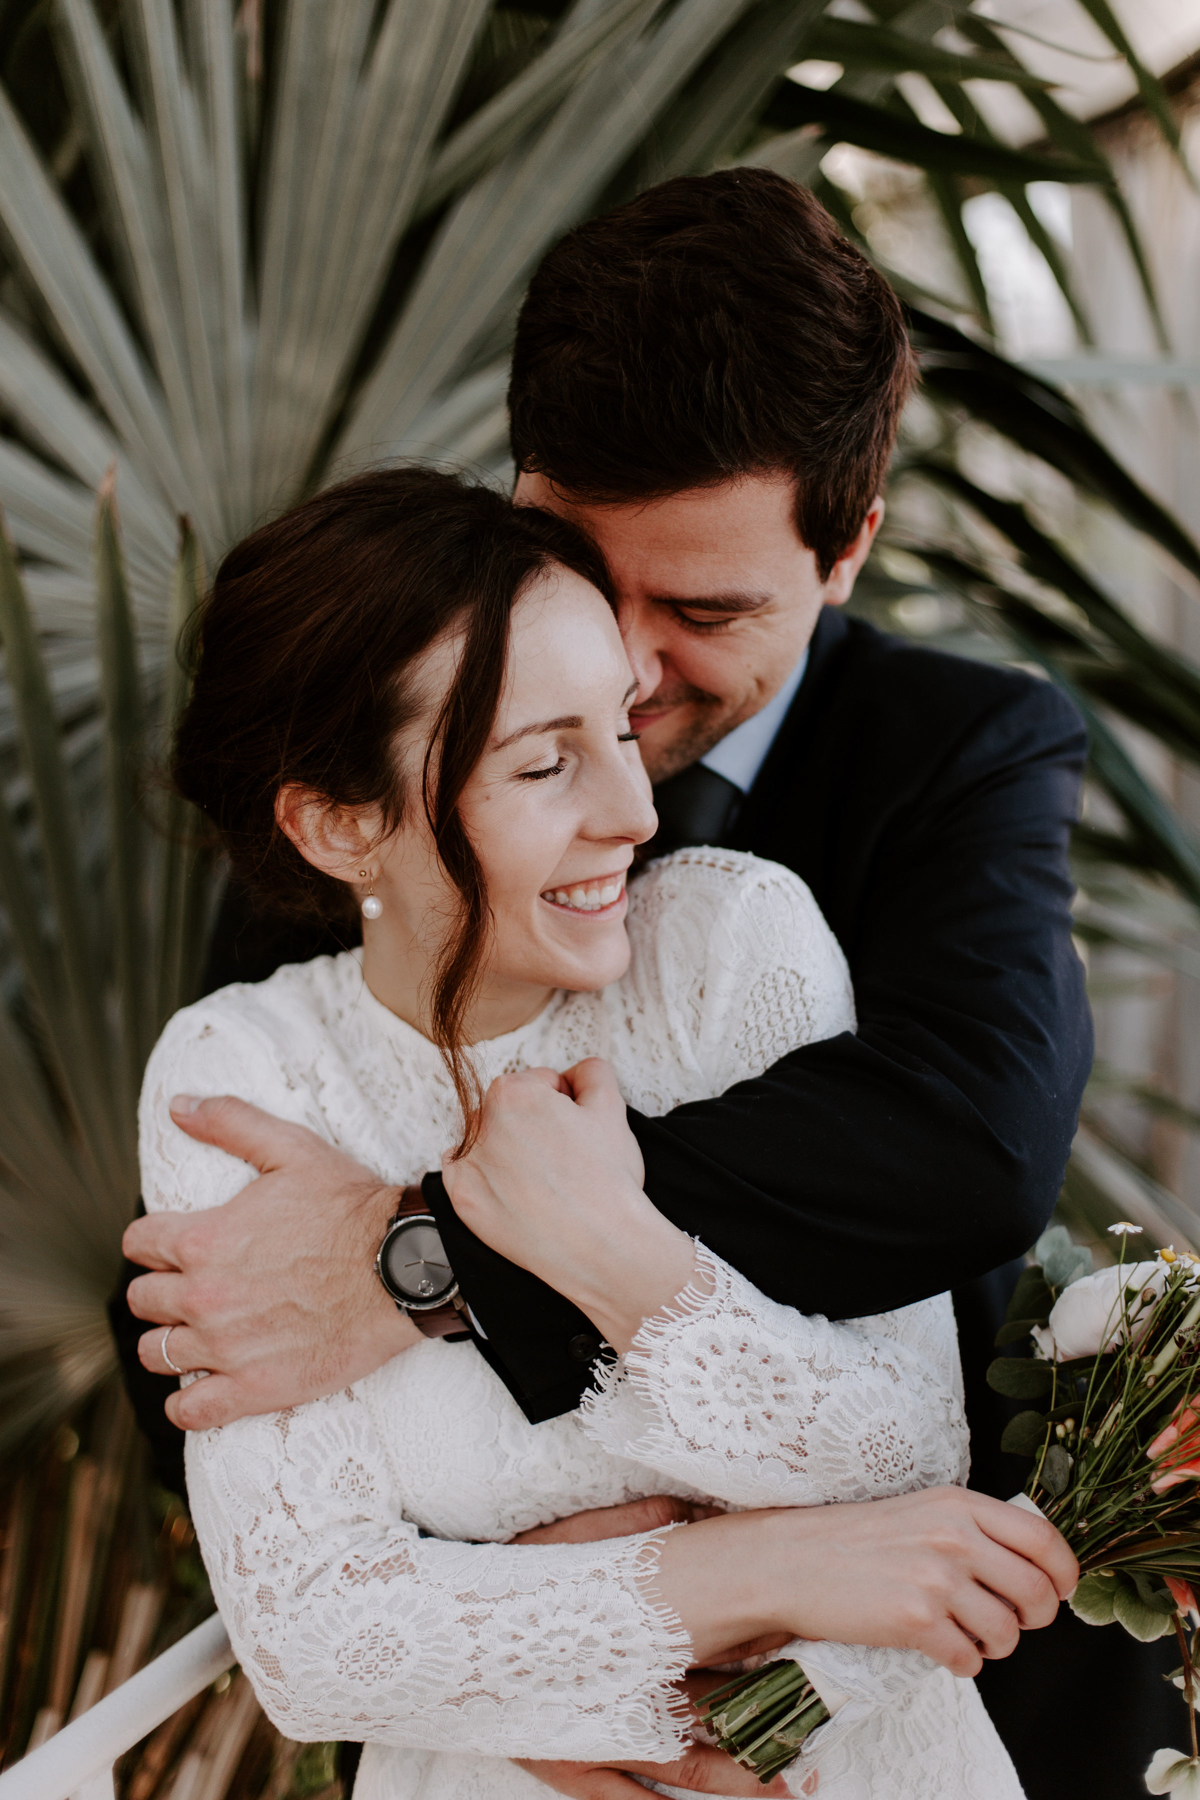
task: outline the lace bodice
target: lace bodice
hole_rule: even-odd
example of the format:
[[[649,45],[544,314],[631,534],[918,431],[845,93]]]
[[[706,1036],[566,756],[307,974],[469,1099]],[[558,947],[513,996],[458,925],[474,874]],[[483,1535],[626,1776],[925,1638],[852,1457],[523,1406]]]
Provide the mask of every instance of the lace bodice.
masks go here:
[[[291,1411],[188,1437],[188,1493],[211,1582],[236,1650],[272,1720],[293,1739],[346,1737],[393,1748],[363,1766],[395,1798],[516,1792],[505,1756],[670,1758],[682,1740],[670,1686],[690,1660],[686,1635],[647,1593],[662,1534],[589,1546],[508,1546],[516,1532],[578,1510],[666,1491],[741,1506],[873,1498],[965,1477],[966,1442],[952,1313],[946,1296],[879,1318],[835,1324],[776,1305],[701,1248],[714,1292],[682,1296],[671,1316],[651,1323],[581,1411],[532,1426],[471,1344],[423,1343],[344,1391]],[[651,1115],[721,1091],[804,1043],[854,1027],[846,963],[805,886],[789,872],[741,854],[688,850],[653,866],[630,891],[628,975],[599,994],[558,994],[533,1022],[474,1051],[484,1083],[507,1069],[608,1056],[628,1102]],[[434,1047],[373,998],[355,953],[282,969],[261,985],[230,987],[181,1012],[167,1027],[148,1065],[139,1117],[143,1188],[148,1209],[217,1206],[254,1178],[249,1166],[178,1131],[167,1112],[172,1094],[233,1092],[342,1146],[386,1181],[405,1184],[439,1163],[460,1129],[453,1089]],[[845,1692],[909,1692],[931,1665],[833,1645],[831,1682]],[[805,1645],[799,1656],[815,1673],[823,1647]]]

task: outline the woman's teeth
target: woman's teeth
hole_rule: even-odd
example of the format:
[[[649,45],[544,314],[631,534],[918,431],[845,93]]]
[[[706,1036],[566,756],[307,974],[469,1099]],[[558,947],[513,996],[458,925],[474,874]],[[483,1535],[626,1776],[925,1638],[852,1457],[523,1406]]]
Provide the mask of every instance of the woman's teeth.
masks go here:
[[[596,911],[613,904],[621,895],[623,886],[622,881],[612,881],[596,887],[575,887],[568,889],[545,890],[542,897],[564,908],[582,911]]]

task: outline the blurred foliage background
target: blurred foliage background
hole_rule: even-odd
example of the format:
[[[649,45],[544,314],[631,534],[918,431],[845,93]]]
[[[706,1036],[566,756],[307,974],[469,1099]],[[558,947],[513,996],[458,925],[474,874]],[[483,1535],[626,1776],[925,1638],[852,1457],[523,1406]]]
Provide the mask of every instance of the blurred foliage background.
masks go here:
[[[1200,1122],[1155,1022],[1200,972],[1200,853],[1186,772],[1200,764],[1200,668],[1189,658],[1200,551],[1151,480],[1130,472],[1117,372],[1090,403],[1111,281],[1151,357],[1177,358],[1162,235],[1070,89],[1071,70],[1102,65],[1192,204],[1181,102],[1140,61],[1107,0],[1060,0],[1064,44],[1007,13],[941,0],[577,0],[0,0],[0,794],[0,1506],[0,1756],[10,1762],[124,1678],[211,1606],[180,1499],[153,1490],[119,1385],[103,1310],[138,1187],[134,1111],[143,1060],[164,1020],[192,994],[221,873],[195,850],[186,813],[149,779],[185,690],[174,646],[215,559],[251,525],[337,474],[378,458],[426,454],[508,480],[504,400],[509,336],[524,284],[543,250],[571,224],[669,176],[737,162],[766,163],[810,185],[908,302],[924,380],[906,420],[889,488],[889,521],[855,603],[885,628],[1035,668],[1073,694],[1093,732],[1088,809],[1077,836],[1081,940],[1101,1002],[1141,1006],[1141,1047],[1098,1066],[1066,1188],[1063,1214],[1084,1237],[1135,1216],[1155,1240],[1200,1241],[1200,1181],[1188,1188],[1186,1142]],[[277,1800],[337,1785],[328,1751],[281,1744],[240,1676],[193,1702],[127,1759],[122,1782],[132,1800]],[[1013,343],[1034,296],[1055,318],[1057,361]],[[1098,249],[1084,270],[1062,225],[1083,208]],[[1149,567],[1179,601],[1170,619],[1143,603]],[[1171,429],[1195,428],[1182,375]],[[1090,359],[1082,389],[1065,351]]]

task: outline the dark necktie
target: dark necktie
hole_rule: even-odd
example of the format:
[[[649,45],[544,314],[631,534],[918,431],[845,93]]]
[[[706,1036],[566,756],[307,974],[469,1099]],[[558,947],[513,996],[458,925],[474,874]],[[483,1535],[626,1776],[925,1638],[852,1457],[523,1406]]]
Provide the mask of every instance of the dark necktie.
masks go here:
[[[648,850],[651,855],[662,855],[681,848],[698,845],[721,846],[734,825],[743,795],[735,784],[700,763],[696,763],[654,788],[654,803],[659,815],[659,829]]]

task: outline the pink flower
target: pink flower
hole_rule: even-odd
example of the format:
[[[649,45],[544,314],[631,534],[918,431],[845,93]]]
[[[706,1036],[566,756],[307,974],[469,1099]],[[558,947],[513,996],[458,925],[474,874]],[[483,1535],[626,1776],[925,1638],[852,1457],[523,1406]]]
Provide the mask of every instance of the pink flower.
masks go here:
[[[1186,1615],[1190,1613],[1195,1614],[1199,1611],[1195,1594],[1190,1583],[1166,1575],[1164,1579],[1179,1612]]]
[[[1200,1411],[1200,1396],[1194,1396],[1181,1405],[1174,1418],[1152,1442],[1145,1453],[1149,1459],[1160,1461],[1162,1470],[1150,1484],[1154,1492],[1161,1493],[1185,1479],[1200,1478]]]

